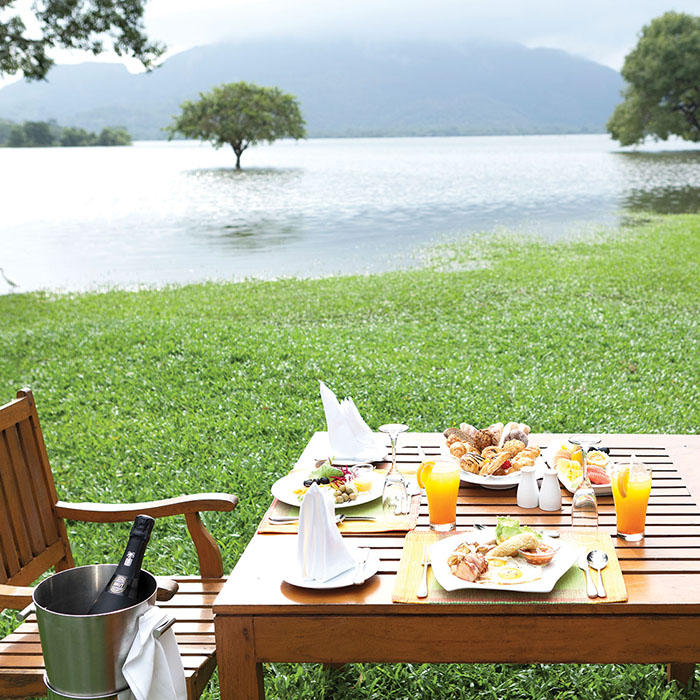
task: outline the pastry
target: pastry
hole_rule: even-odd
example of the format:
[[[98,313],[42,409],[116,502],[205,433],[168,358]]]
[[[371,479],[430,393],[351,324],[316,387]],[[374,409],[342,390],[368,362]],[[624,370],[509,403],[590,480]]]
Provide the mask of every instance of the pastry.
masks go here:
[[[464,443],[457,441],[450,446],[450,453],[455,457],[459,458],[466,454],[467,449]]]
[[[512,439],[503,444],[502,450],[506,452],[512,457],[516,456],[520,452],[525,449],[526,445],[520,440],[516,439]]]

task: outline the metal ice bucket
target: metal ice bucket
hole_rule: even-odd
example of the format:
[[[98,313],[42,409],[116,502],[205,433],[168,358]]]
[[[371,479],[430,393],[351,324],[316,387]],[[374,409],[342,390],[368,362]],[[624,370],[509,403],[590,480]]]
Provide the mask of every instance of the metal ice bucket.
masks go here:
[[[156,601],[157,581],[149,572],[142,571],[139,580],[137,603],[128,608],[114,612],[95,615],[85,614],[110,579],[117,565],[107,564],[80,567],[62,571],[41,582],[34,590],[33,596],[46,672],[45,680],[50,697],[95,698],[113,697],[129,688],[121,670],[137,632],[139,617]]]

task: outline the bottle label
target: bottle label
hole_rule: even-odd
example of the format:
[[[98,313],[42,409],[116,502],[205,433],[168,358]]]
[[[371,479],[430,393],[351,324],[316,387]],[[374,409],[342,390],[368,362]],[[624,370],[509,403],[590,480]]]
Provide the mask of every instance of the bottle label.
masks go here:
[[[127,578],[122,575],[117,575],[109,588],[110,592],[119,594],[125,591],[127,583]]]
[[[135,553],[131,551],[129,551],[126,556],[124,560],[124,566],[131,566],[132,563],[135,557]]]

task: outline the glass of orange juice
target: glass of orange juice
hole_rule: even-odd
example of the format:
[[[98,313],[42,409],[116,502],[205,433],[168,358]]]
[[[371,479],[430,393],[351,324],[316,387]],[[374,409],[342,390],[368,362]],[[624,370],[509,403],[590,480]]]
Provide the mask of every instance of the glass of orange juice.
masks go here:
[[[644,536],[646,513],[650,494],[652,477],[649,469],[642,463],[632,456],[628,464],[623,463],[615,466],[612,478],[612,487],[617,519],[617,536],[627,541],[640,541]]]
[[[456,507],[461,471],[459,466],[456,462],[438,461],[424,461],[420,466],[417,473],[417,480],[420,487],[426,489],[428,501],[430,526],[431,529],[440,532],[446,532],[456,528]]]

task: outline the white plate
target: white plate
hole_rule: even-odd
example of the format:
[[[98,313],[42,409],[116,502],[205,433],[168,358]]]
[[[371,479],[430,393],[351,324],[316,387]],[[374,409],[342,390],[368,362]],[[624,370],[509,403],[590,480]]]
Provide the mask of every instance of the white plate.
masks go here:
[[[308,478],[308,472],[303,472],[299,471],[288,474],[275,482],[271,488],[272,495],[280,501],[286,504],[299,507],[302,502],[293,490],[303,487],[303,481]],[[381,497],[385,478],[385,473],[372,473],[372,487],[370,491],[360,493],[355,501],[351,501],[341,504],[336,504],[336,509],[348,508],[366,503]]]
[[[436,580],[446,591],[453,591],[463,589],[478,589],[501,590],[523,592],[549,592],[553,589],[557,582],[577,561],[579,552],[575,546],[567,542],[559,542],[548,537],[544,536],[541,542],[552,545],[559,544],[559,550],[549,564],[543,567],[541,579],[521,584],[500,584],[492,582],[475,583],[466,581],[455,576],[451,573],[447,562],[449,555],[464,541],[480,541],[487,542],[495,538],[495,528],[490,528],[479,532],[465,532],[439,541],[430,547],[430,560]]]
[[[553,455],[562,445],[567,444],[574,446],[566,441],[554,440],[543,452],[543,456],[554,469]],[[591,484],[592,488],[596,495],[608,495],[612,494],[612,488],[611,484]],[[566,490],[573,494],[575,489],[567,478],[560,473],[558,473],[559,482],[563,485]],[[613,462],[611,458],[610,465],[607,470],[610,475]]]
[[[357,566],[346,571],[327,581],[305,580],[301,572],[298,560],[294,559],[287,563],[283,571],[282,578],[286,582],[299,587],[315,589],[331,589],[344,587],[353,585],[357,570]],[[379,566],[379,560],[378,555],[371,549],[364,570],[364,579],[362,583],[378,572]],[[359,562],[361,553],[359,548],[351,547],[351,551],[354,558]]]

